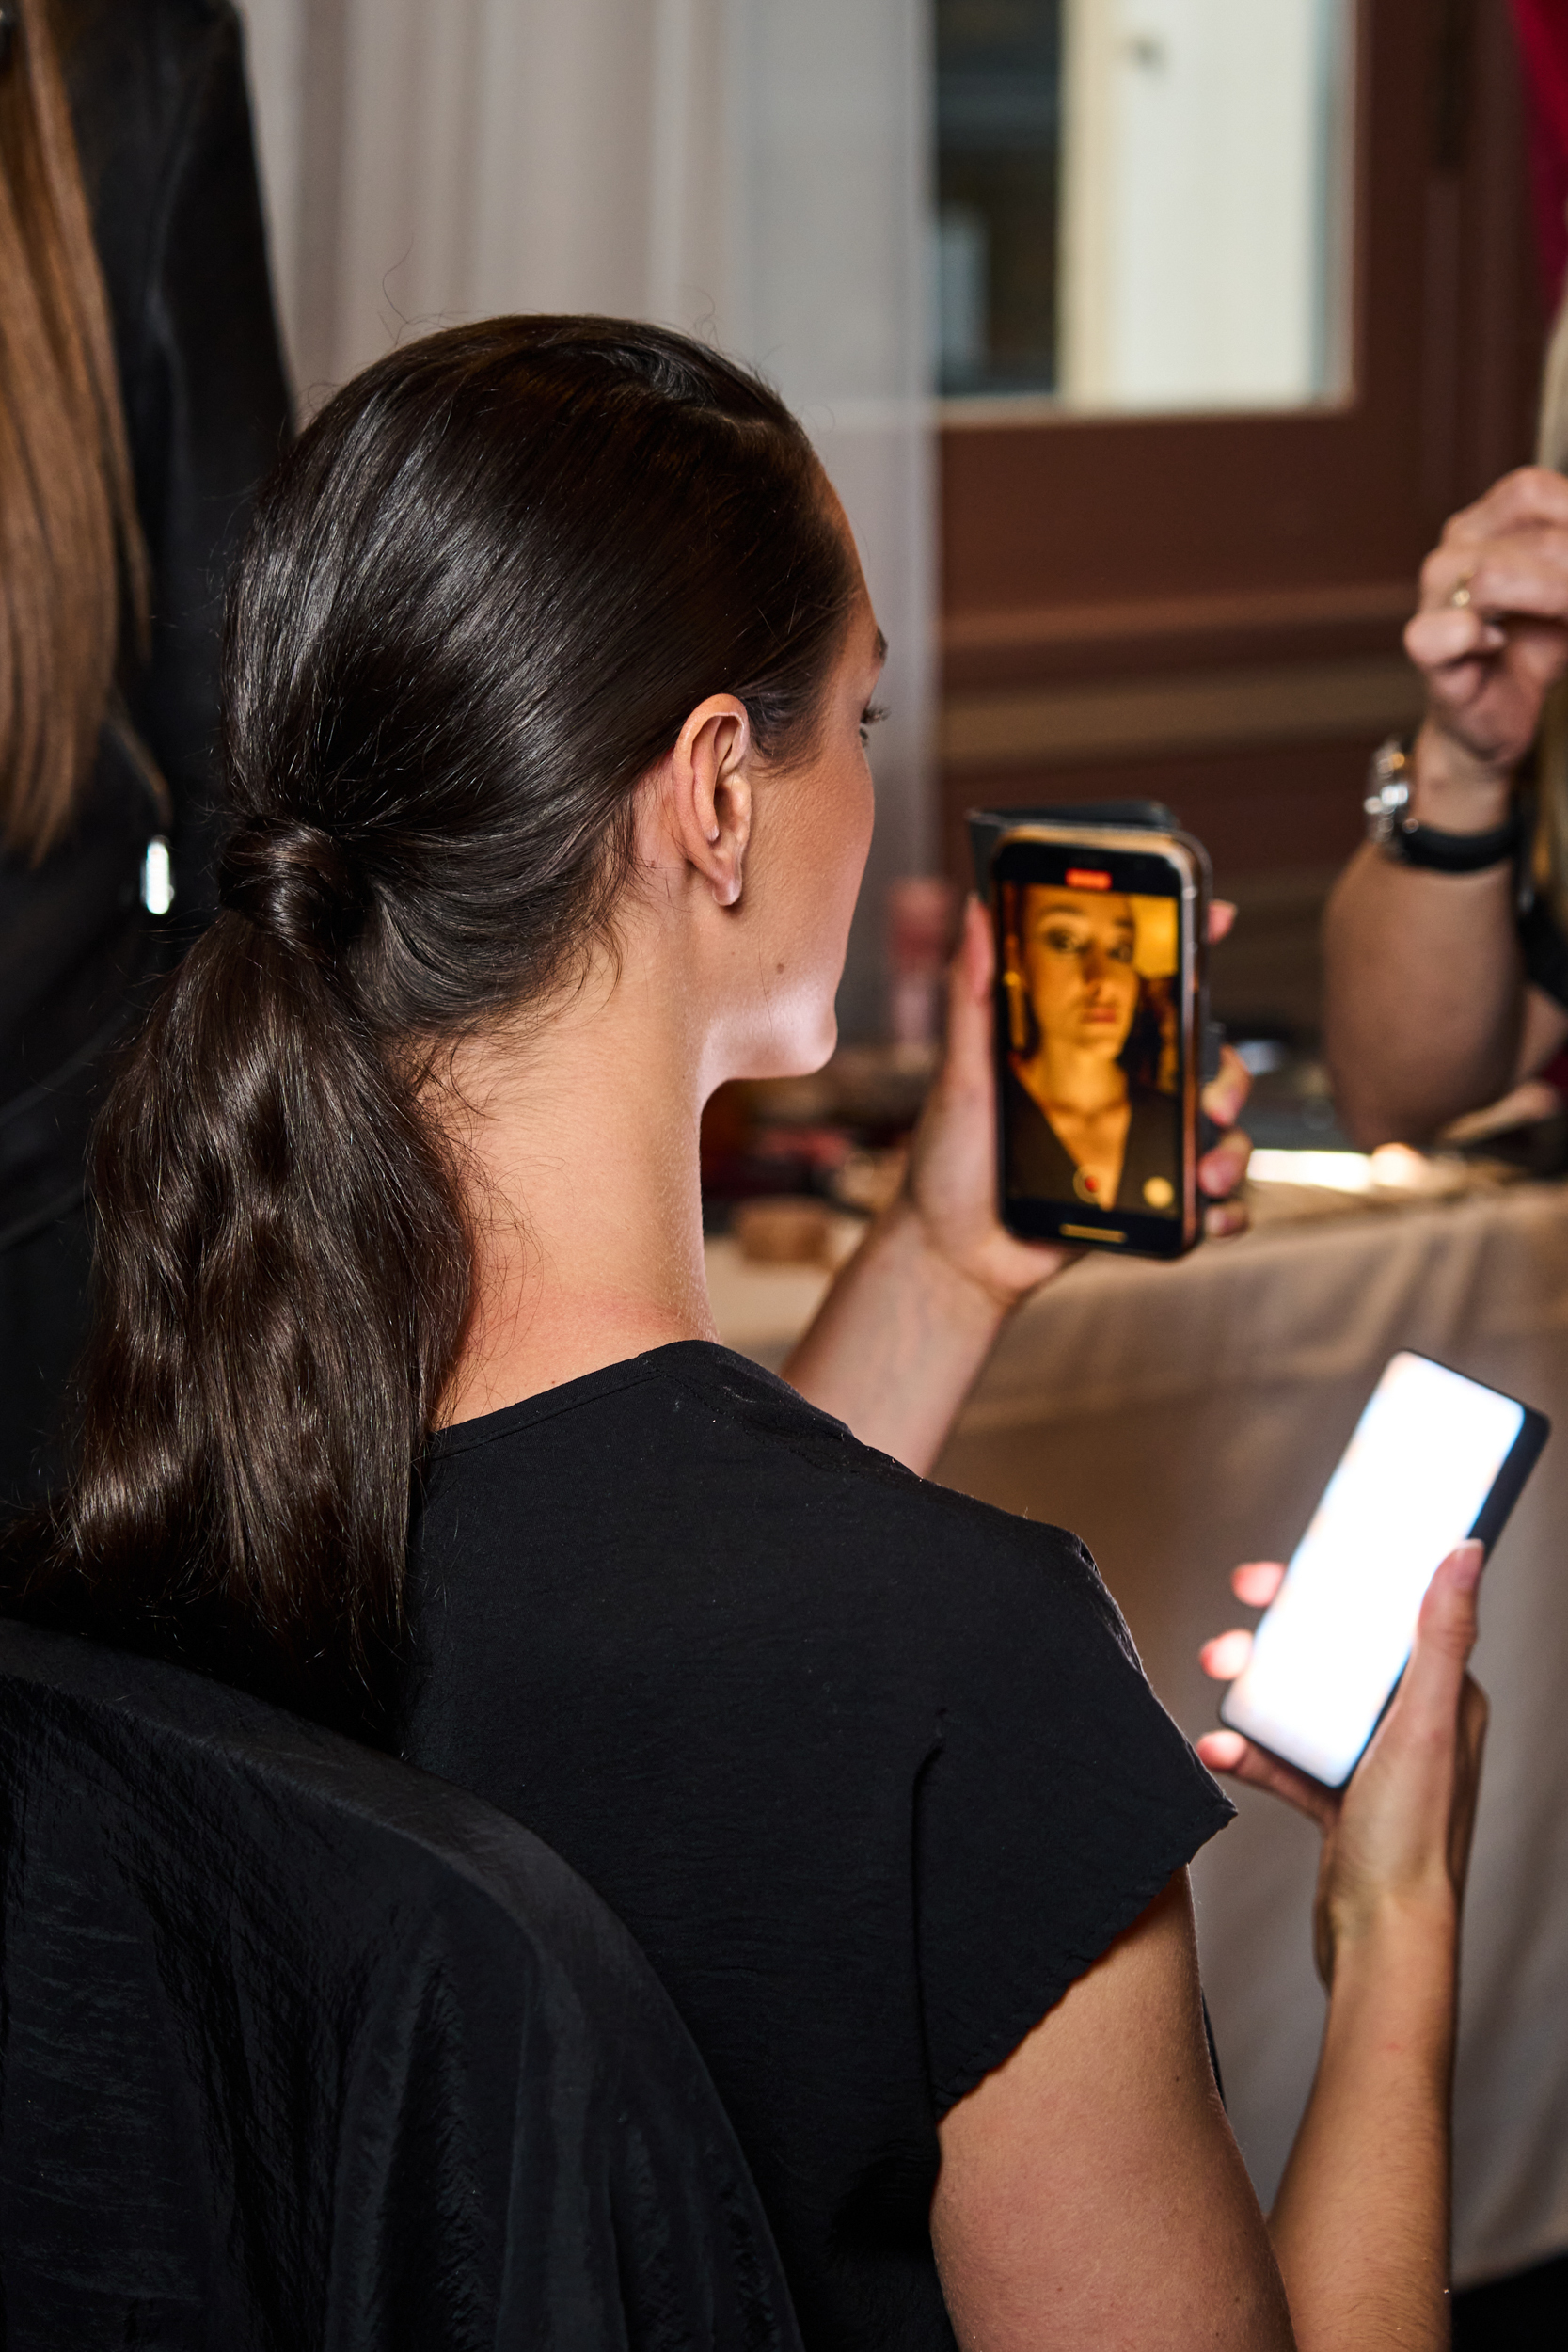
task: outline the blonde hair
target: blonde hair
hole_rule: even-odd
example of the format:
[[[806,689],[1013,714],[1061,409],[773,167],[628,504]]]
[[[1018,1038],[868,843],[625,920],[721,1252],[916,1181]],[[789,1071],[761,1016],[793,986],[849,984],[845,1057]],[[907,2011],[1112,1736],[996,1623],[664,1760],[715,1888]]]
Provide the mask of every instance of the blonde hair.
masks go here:
[[[0,69],[0,845],[37,862],[67,831],[90,768],[116,675],[124,627],[134,643],[145,644],[148,604],[147,561],[137,517],[108,313],[58,58],[42,0],[11,0],[16,15],[8,63]]]

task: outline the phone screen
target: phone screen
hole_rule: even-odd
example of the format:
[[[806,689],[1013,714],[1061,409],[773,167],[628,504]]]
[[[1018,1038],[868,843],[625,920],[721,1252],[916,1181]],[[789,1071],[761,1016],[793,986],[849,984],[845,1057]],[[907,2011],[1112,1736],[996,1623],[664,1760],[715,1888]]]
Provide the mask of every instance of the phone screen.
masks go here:
[[[1183,953],[1196,896],[1174,863],[1149,850],[1110,851],[1104,846],[1029,840],[1004,844],[992,876],[996,932],[1000,1188],[1005,1223],[1022,1234],[1176,1255],[1196,1237],[1190,1142],[1191,956]]]
[[[1500,1472],[1531,1417],[1518,1402],[1413,1353],[1402,1352],[1389,1361],[1288,1566],[1285,1582],[1257,1628],[1250,1661],[1221,1705],[1221,1720],[1332,1788],[1348,1779],[1407,1661],[1422,1597],[1440,1560],[1476,1528]]]

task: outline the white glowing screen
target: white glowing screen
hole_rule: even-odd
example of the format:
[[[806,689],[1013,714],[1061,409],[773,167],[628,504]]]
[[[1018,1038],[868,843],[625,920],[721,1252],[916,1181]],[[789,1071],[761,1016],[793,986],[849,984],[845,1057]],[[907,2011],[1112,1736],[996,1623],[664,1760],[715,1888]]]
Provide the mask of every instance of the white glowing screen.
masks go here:
[[[1223,1702],[1222,1720],[1334,1788],[1343,1783],[1356,1761],[1408,1657],[1424,1589],[1446,1553],[1469,1534],[1524,1423],[1524,1408],[1511,1399],[1420,1357],[1402,1352],[1389,1361],[1292,1557],[1279,1594],[1258,1626],[1250,1661]]]

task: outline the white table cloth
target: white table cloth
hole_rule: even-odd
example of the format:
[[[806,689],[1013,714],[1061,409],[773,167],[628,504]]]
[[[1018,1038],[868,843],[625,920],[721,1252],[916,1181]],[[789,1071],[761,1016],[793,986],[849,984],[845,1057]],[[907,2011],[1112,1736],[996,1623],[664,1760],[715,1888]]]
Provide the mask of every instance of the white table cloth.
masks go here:
[[[1410,1345],[1517,1394],[1551,1416],[1556,1431],[1487,1572],[1477,1669],[1492,1698],[1492,1721],[1468,1900],[1457,2089],[1455,2282],[1471,2284],[1568,2249],[1568,1188],[1526,1185],[1455,1203],[1370,1213],[1323,1194],[1261,1193],[1271,1223],[1170,1268],[1101,1259],[1080,1265],[1024,1310],[1006,1332],[937,1470],[943,1481],[1008,1508],[1073,1526],[1090,1544],[1128,1619],[1155,1688],[1190,1735],[1213,1724],[1215,1693],[1196,1662],[1203,1637],[1245,1616],[1227,1594],[1227,1571],[1238,1560],[1290,1551],[1386,1359]],[[1307,1932],[1318,1840],[1310,1826],[1266,1798],[1242,1793],[1240,1819],[1200,1855],[1195,1872],[1205,1979],[1233,2122],[1262,2199],[1271,2198],[1311,2078],[1323,2012]],[[828,1287],[825,1269],[752,1266],[722,1239],[708,1247],[715,1314],[728,1343],[776,1367]]]
[[[1465,1202],[1268,1228],[1168,1268],[1100,1260],[1078,1267],[1022,1311],[1006,1334],[939,1467],[942,1481],[1008,1508],[1071,1526],[1089,1543],[1127,1618],[1155,1688],[1190,1735],[1213,1724],[1215,1693],[1195,1658],[1204,1636],[1240,1619],[1225,1579],[1235,1561],[1289,1553],[1386,1357],[1407,1345],[1518,1395],[1552,1416],[1556,1431],[1486,1573],[1478,1668],[1493,1710],[1467,1909],[1456,2123],[1456,2284],[1476,2283],[1568,2249],[1568,1190],[1529,1184]],[[1318,1840],[1310,1826],[1267,1798],[1243,1793],[1240,1819],[1206,1850],[1195,1868],[1204,1973],[1230,2113],[1261,2197],[1271,2198],[1310,2080],[1323,2013],[1307,1933]]]

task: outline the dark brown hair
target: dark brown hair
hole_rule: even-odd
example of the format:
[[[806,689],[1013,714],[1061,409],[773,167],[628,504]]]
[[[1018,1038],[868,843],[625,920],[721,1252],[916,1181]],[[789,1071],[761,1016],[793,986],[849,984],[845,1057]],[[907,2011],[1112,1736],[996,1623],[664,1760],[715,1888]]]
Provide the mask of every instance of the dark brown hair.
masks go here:
[[[121,647],[122,616],[133,644],[144,638],[147,608],[146,559],[136,513],[108,314],[62,79],[43,0],[10,0],[18,14],[0,70],[0,847],[37,859],[66,832],[93,755]]]
[[[856,593],[855,566],[806,437],[771,392],[742,370],[679,336],[605,319],[513,318],[450,331],[398,351],[351,384],[319,416],[264,491],[228,608],[224,751],[233,828],[219,871],[224,910],[166,988],[119,1073],[95,1144],[98,1313],[85,1366],[79,1462],[68,1488],[17,1542],[22,1607],[182,1656],[317,1711],[371,1728],[398,1626],[412,1475],[464,1337],[472,1262],[458,1170],[420,1104],[421,1078],[465,1032],[569,977],[608,921],[630,866],[632,793],[708,693],[740,696],[764,755],[788,757],[808,744]]]

